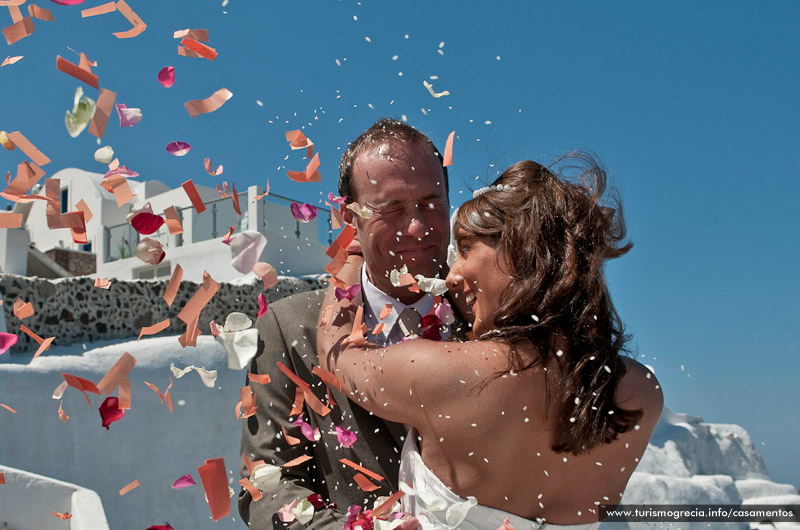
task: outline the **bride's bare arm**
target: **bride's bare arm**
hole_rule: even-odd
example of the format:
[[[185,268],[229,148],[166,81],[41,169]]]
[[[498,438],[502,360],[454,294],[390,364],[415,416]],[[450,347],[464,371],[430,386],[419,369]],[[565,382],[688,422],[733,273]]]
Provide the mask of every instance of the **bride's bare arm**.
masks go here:
[[[353,332],[354,319],[360,311],[358,306],[346,299],[337,302],[333,285],[326,295],[323,305],[317,343],[320,362],[323,367],[337,375],[347,393],[364,408],[388,420],[406,423],[419,427],[427,415],[439,410],[449,402],[463,398],[476,381],[468,358],[475,355],[476,345],[415,339],[387,347],[382,347],[370,344]],[[351,256],[344,268],[337,276],[350,285],[358,283],[359,273],[363,260],[356,256]],[[457,385],[450,384],[455,379],[465,381]]]

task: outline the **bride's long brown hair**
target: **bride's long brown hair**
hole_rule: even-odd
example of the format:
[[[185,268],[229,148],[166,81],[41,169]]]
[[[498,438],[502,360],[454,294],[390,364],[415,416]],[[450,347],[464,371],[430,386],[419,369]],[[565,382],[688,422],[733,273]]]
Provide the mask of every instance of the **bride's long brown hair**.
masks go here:
[[[522,371],[555,359],[560,368],[554,392],[546,393],[557,402],[557,426],[552,446],[555,451],[579,454],[616,439],[618,434],[631,430],[642,415],[642,410],[622,410],[615,402],[616,388],[627,370],[620,355],[629,339],[609,296],[603,268],[605,261],[625,254],[633,245],[624,241],[626,232],[618,197],[606,198],[606,172],[590,155],[577,151],[559,159],[553,167],[560,167],[559,175],[533,161],[521,161],[508,168],[487,191],[462,205],[458,211],[453,230],[456,240],[471,235],[488,236],[496,241],[498,254],[504,257],[503,267],[513,279],[502,294],[499,307],[493,316],[495,328],[479,339],[501,340],[515,345],[529,340],[538,352],[534,358],[522,355],[517,348],[512,348],[508,370]],[[555,347],[555,335],[563,336],[569,346],[560,353]]]

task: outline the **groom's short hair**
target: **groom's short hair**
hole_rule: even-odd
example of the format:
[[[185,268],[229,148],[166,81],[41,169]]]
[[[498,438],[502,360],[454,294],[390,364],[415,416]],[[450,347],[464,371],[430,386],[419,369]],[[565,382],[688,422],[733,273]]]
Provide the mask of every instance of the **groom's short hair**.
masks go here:
[[[382,118],[377,121],[350,144],[342,157],[339,168],[340,179],[339,177],[338,191],[340,196],[347,196],[347,203],[356,200],[356,192],[352,182],[352,169],[356,159],[369,145],[394,142],[416,142],[424,144],[430,147],[432,153],[443,163],[443,156],[427,135],[415,128],[401,121],[390,118]],[[447,167],[442,166],[445,194],[449,193],[448,176]]]

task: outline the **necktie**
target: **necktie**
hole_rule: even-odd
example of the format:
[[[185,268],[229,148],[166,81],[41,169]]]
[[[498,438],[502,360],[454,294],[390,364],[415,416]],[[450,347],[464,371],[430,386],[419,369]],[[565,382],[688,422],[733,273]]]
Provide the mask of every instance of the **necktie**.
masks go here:
[[[421,316],[418,311],[412,307],[408,307],[403,310],[398,319],[397,324],[402,333],[402,336],[408,336],[413,334],[420,335],[422,334],[421,323]]]

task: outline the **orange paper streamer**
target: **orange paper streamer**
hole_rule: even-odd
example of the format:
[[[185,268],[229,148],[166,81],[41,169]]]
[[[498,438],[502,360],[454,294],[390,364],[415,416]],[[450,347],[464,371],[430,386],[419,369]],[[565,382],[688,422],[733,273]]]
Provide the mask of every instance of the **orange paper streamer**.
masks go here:
[[[125,176],[121,174],[117,173],[110,176],[100,183],[102,187],[113,194],[117,203],[117,206],[120,207],[131,200],[133,196],[132,192]]]
[[[112,1],[107,3],[96,6],[91,8],[83,9],[81,12],[81,16],[85,18],[105,14],[113,12],[117,10],[116,3]]]
[[[311,459],[312,458],[310,455],[304,454],[283,464],[281,467],[294,467],[303,463]]]
[[[290,446],[299,444],[301,441],[299,438],[289,435],[283,425],[281,425],[282,433],[283,431],[284,438],[286,441]]]
[[[289,416],[294,416],[303,413],[303,405],[305,401],[305,394],[302,388],[298,386],[295,390],[295,399],[292,408],[289,413]]]
[[[150,326],[146,326],[141,329],[137,341],[141,339],[142,336],[148,336],[156,334],[162,331],[170,326],[170,321],[168,317],[167,319]]]
[[[216,50],[213,48],[203,44],[194,39],[190,38],[185,38],[181,40],[181,45],[182,45],[196,53],[202,57],[212,61],[216,58],[217,54]]]
[[[351,467],[377,481],[383,481],[384,477],[361,466],[357,464],[346,458],[343,458],[338,461]]]
[[[22,224],[23,215],[21,213],[7,212],[0,212],[0,229],[7,228],[20,228]]]
[[[309,163],[304,171],[287,171],[287,174],[291,180],[298,182],[321,182],[321,175],[318,169],[320,165],[318,152]]]
[[[260,500],[263,496],[262,492],[252,484],[248,477],[246,477],[239,480],[239,484],[243,486],[250,494],[253,502]]]
[[[89,85],[96,89],[99,89],[99,80],[98,76],[81,68],[73,63],[63,58],[59,55],[57,58],[57,69],[62,72],[67,74]]]
[[[345,250],[356,236],[356,229],[351,225],[345,225],[345,226],[334,241],[330,248],[326,252],[329,258],[333,258],[336,256],[340,249]]]
[[[443,167],[452,166],[453,162],[453,144],[455,131],[452,131],[449,135],[446,142],[443,158]]]
[[[120,490],[119,491],[119,496],[123,496],[134,489],[140,486],[140,484],[138,480],[134,480]]]
[[[63,411],[63,400],[62,400],[59,405],[58,414],[60,420],[65,423],[69,420],[69,416]]]
[[[130,379],[126,377],[121,380],[119,384],[118,408],[124,410],[130,410],[131,406],[131,383]]]
[[[54,16],[50,10],[40,7],[34,4],[29,4],[28,9],[30,16],[45,21],[51,21],[55,20]]]
[[[235,183],[232,182],[231,187],[232,185],[232,197],[233,207],[237,214],[238,215],[242,215],[239,202],[239,195],[235,187]]]
[[[76,204],[76,208],[83,213],[84,219],[85,222],[89,222],[93,217],[93,215],[90,210],[88,206],[83,199],[79,199],[81,200]]]
[[[187,37],[193,39],[197,41],[205,42],[209,40],[209,37],[207,29],[185,29],[183,30],[176,30],[173,35],[173,38],[180,38],[182,39]]]
[[[385,304],[380,313],[379,316],[380,319],[383,320],[388,317],[391,313],[393,308],[392,304]]]
[[[370,492],[379,489],[380,487],[372,482],[365,476],[361,473],[357,473],[354,477],[354,480],[361,489],[366,492]]]
[[[183,270],[180,264],[176,264],[165,290],[163,297],[168,306],[171,306],[178,291],[183,277]]]
[[[191,118],[193,118],[200,114],[209,113],[215,111],[231,98],[233,94],[227,89],[223,87],[212,94],[212,95],[205,99],[199,100],[193,100],[187,101],[184,105]]]
[[[142,20],[129,6],[124,0],[118,0],[116,4],[117,10],[132,24],[132,28],[124,32],[114,32],[113,35],[120,39],[135,37],[142,33],[147,27],[147,26]]]
[[[99,138],[103,137],[108,122],[112,111],[117,94],[109,89],[102,88],[97,100],[95,113],[90,123],[89,133]]]
[[[226,516],[230,513],[230,498],[228,492],[227,476],[223,458],[217,458],[206,460],[204,465],[198,467],[198,472],[206,495],[214,522]]]
[[[200,287],[182,309],[177,316],[180,320],[187,324],[198,318],[202,310],[221,287],[207,272],[203,273],[203,283]]]
[[[34,315],[34,310],[31,302],[25,302],[19,298],[13,303],[13,312],[14,316],[20,320],[27,318]]]
[[[127,352],[126,351],[108,371],[103,378],[96,386],[106,395],[110,395],[120,384],[122,380],[126,378],[138,361],[133,356]]]
[[[68,385],[82,392],[90,407],[91,403],[87,394],[87,392],[93,393],[101,396],[101,392],[93,382],[73,375],[62,372],[62,375]]]
[[[190,179],[181,184],[184,189],[198,214],[203,212],[206,208],[204,203],[196,189],[192,180]]]
[[[8,45],[11,45],[28,36],[34,32],[35,28],[32,17],[26,17],[21,20],[3,29],[2,32],[6,39]]]
[[[105,278],[97,278],[94,283],[94,287],[105,289],[109,289],[110,287],[110,283],[109,279]]]
[[[13,133],[8,133],[8,137],[18,148],[36,164],[39,166],[44,166],[52,161],[35,147],[23,134],[18,131],[11,132]]]
[[[68,512],[64,512],[63,514],[56,511],[52,511],[53,515],[60,519],[65,520],[71,519],[73,515]]]
[[[164,210],[165,222],[168,228],[170,235],[174,235],[181,234],[184,232],[180,219],[180,217],[175,206],[171,206]]]
[[[9,406],[3,403],[0,403],[0,407],[4,408],[6,409],[12,413],[16,413],[16,410]]]
[[[249,381],[261,384],[267,384],[271,382],[271,377],[267,374],[258,374],[248,373],[247,376]]]

